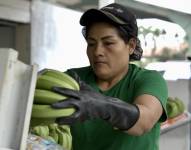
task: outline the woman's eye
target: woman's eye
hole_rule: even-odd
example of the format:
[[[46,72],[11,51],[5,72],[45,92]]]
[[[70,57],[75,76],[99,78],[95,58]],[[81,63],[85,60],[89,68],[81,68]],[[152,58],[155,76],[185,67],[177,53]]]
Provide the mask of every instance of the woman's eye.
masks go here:
[[[108,46],[113,45],[115,43],[113,42],[105,42],[105,45]]]
[[[91,47],[95,45],[95,43],[88,43],[87,45],[89,46],[87,47]]]

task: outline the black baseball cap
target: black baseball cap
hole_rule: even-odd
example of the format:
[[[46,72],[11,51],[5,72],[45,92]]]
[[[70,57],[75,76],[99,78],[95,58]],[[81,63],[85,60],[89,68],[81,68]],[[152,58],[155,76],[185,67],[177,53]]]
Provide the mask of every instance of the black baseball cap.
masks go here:
[[[80,24],[85,27],[92,23],[92,22],[96,22],[97,18],[99,21],[99,18],[103,18],[116,24],[122,27],[126,32],[132,36],[137,39],[137,44],[133,54],[131,55],[130,56],[130,60],[140,60],[142,56],[143,51],[141,47],[140,41],[137,36],[138,36],[138,28],[135,14],[134,14],[126,7],[120,4],[116,3],[112,3],[108,5],[99,9],[90,9],[85,12],[84,13],[81,17],[80,20]]]
[[[95,19],[100,17],[108,19],[114,23],[124,26],[128,27],[129,31],[133,36],[137,37],[138,31],[137,23],[136,18],[136,16],[124,6],[117,3],[113,3],[106,6],[101,8],[102,9],[90,9],[88,10],[81,16],[80,23],[82,26],[86,26],[95,20]]]

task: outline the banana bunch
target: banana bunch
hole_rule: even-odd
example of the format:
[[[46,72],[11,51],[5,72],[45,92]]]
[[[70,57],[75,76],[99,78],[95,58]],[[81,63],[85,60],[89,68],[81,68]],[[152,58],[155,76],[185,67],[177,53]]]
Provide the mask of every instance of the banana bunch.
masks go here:
[[[70,127],[66,125],[59,125],[55,123],[51,123],[53,124],[45,125],[40,125],[36,126],[31,129],[31,133],[32,133],[39,136],[56,143],[60,145],[64,148],[68,150],[71,150],[72,146],[72,136],[70,132]]]
[[[173,97],[168,97],[167,102],[167,106],[166,104],[167,108],[167,112],[168,118],[172,118],[177,116],[181,114],[185,111],[185,106],[182,100],[181,101],[178,97],[172,98]]]
[[[55,123],[55,119],[59,117],[68,116],[74,113],[75,109],[74,108],[54,109],[49,106],[53,103],[61,100],[65,100],[67,97],[64,96],[55,92],[51,91],[52,87],[62,87],[71,89],[75,90],[79,90],[79,86],[77,82],[71,77],[67,74],[56,70],[50,69],[45,69],[37,78],[36,87],[35,91],[33,104],[32,111],[30,126],[30,130],[31,132],[47,139],[55,142],[59,144],[68,150],[72,149],[71,148],[72,138],[70,131],[70,127],[65,125],[59,125]]]
[[[38,76],[36,86],[34,97],[34,102],[32,110],[32,120],[33,118],[37,119],[36,118],[44,119],[44,120],[48,119],[49,121],[54,119],[58,117],[67,116],[72,114],[75,110],[74,108],[56,109],[51,108],[50,105],[51,104],[58,101],[66,99],[66,97],[52,91],[51,90],[53,86],[58,87],[63,87],[76,90],[79,90],[79,86],[77,82],[71,77],[65,73],[56,70],[50,69],[46,69],[43,73]]]

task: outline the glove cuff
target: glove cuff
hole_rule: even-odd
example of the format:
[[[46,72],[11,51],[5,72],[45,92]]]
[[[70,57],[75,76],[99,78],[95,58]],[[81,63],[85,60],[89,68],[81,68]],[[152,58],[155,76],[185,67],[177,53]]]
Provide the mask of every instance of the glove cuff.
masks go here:
[[[112,124],[112,126],[116,127],[121,130],[127,130],[133,126],[138,121],[140,114],[140,112],[138,106],[135,104],[130,104],[126,102],[119,100],[118,99],[117,103],[115,98],[114,102],[110,103],[110,107],[107,107],[107,111],[108,111],[110,117],[106,120]]]

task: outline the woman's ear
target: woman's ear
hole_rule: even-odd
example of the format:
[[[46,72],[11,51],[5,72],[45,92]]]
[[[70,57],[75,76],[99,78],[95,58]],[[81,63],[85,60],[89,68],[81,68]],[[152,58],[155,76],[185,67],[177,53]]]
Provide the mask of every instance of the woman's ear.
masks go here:
[[[135,38],[131,38],[129,41],[129,51],[130,55],[133,54],[134,51],[136,47],[136,39]]]

